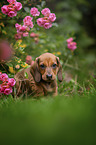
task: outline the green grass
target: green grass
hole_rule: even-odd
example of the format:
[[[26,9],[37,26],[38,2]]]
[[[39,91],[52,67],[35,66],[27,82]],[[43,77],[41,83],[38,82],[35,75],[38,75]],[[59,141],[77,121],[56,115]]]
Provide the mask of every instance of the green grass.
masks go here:
[[[4,145],[5,144],[21,144],[34,144],[32,145],[42,144],[46,145],[47,144],[66,144],[64,145],[71,144],[86,144],[95,145],[96,127],[96,91],[93,87],[89,92],[87,91],[82,94],[83,95],[73,93],[72,95],[66,96],[66,94],[62,94],[57,96],[54,98],[51,97],[53,96],[43,97],[39,99],[33,99],[33,98],[21,100],[20,98],[18,99],[14,99],[10,96],[9,98],[5,98],[0,100],[0,144]]]

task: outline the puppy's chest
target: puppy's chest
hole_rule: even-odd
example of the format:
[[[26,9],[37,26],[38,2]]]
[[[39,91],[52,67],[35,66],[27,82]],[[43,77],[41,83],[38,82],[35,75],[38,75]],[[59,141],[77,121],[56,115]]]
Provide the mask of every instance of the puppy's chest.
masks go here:
[[[54,91],[54,87],[55,87],[53,83],[44,83],[43,85],[42,83],[43,89],[44,87],[45,92],[53,92]]]

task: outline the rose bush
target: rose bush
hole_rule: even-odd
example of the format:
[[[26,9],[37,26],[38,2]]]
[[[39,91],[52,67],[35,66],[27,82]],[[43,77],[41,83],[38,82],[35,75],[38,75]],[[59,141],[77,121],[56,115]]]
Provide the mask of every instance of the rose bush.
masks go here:
[[[58,26],[56,22],[55,24],[56,16],[49,8],[45,8],[45,5],[41,4],[37,5],[34,7],[30,5],[29,7],[24,6],[24,3],[21,4],[15,0],[8,0],[9,4],[10,5],[5,4],[7,5],[2,6],[1,10],[3,14],[6,14],[2,16],[6,18],[7,23],[10,22],[6,27],[6,30],[4,26],[1,32],[5,32],[4,37],[7,37],[10,42],[12,47],[15,50],[8,55],[8,49],[5,50],[5,54],[9,57],[4,58],[5,59],[6,59],[5,65],[9,66],[6,70],[6,66],[3,66],[3,71],[8,74],[11,78],[13,78],[15,73],[20,69],[30,67],[27,65],[30,65],[34,63],[34,59],[42,53],[49,52],[55,54],[55,55],[60,57],[61,63],[62,64],[67,59],[72,59],[73,57],[73,53],[72,53],[77,47],[75,42],[73,42],[73,39],[75,39],[73,35],[68,36],[68,35],[64,37],[63,35],[58,37],[59,36],[53,36],[51,32],[52,31],[51,27],[54,27],[52,30],[56,29],[55,27],[59,27]],[[9,80],[9,86],[11,87],[8,87],[5,94],[10,94],[12,85],[11,83],[10,85],[10,78]],[[3,60],[3,59],[3,55],[2,54],[1,60]],[[6,88],[6,84],[5,87],[3,84],[3,88]],[[0,66],[2,69],[2,62]],[[2,86],[0,86],[0,87],[2,91]],[[8,30],[12,29],[12,31]],[[13,16],[17,15],[16,16],[16,17]],[[17,14],[18,11],[18,16]],[[50,30],[45,30],[48,29]],[[14,80],[13,83],[14,85]],[[7,84],[8,86],[8,81]]]

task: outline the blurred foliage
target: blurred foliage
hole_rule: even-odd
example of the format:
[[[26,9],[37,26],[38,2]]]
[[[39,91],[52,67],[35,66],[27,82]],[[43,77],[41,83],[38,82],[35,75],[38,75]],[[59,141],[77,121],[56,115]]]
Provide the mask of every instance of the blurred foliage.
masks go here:
[[[54,10],[55,13],[56,11],[57,19],[58,24],[59,22],[59,27],[51,31],[59,35],[71,34],[75,34],[78,45],[83,52],[87,50],[85,49],[91,49],[96,47],[96,40],[95,42],[96,37],[95,32],[96,34],[96,1],[94,0],[73,0],[75,1],[67,0],[62,0],[56,1],[58,0],[52,0],[54,1],[49,0],[47,3],[52,10]]]
[[[36,1],[38,0],[24,0],[26,1],[21,0],[20,2],[22,3],[23,7],[18,13],[17,16],[12,18],[8,17],[0,12],[0,34],[2,39],[7,39],[11,44],[14,49],[14,53],[15,57],[7,63],[8,67],[12,67],[9,70],[12,76],[13,75],[20,69],[24,67],[26,68],[25,58],[27,55],[31,55],[33,60],[38,56],[43,53],[48,52],[52,53],[59,57],[65,74],[65,70],[69,75],[72,74],[73,81],[77,75],[77,81],[81,84],[79,85],[88,84],[89,79],[90,80],[92,84],[91,77],[91,76],[96,77],[96,57],[95,50],[96,48],[95,43],[96,35],[95,37],[96,15],[95,16],[96,6],[95,8],[96,3],[95,0],[73,0],[75,1],[67,0],[58,0],[60,1],[55,0],[51,1],[52,0],[41,1],[43,0]],[[16,31],[15,24],[17,23],[22,24],[23,22],[24,17],[29,14],[31,7],[35,7],[34,6],[38,8],[40,12],[43,8],[47,7],[50,8],[51,12],[55,13],[57,18],[55,24],[54,22],[53,27],[48,30],[38,27],[34,20],[35,26],[31,31],[38,34],[39,35],[37,43],[33,38],[28,37],[22,38],[23,39],[16,41],[14,38],[15,33],[16,35]],[[74,54],[69,50],[68,50],[66,41],[69,37],[73,37],[74,39],[77,43],[77,48],[74,52]],[[1,0],[0,2],[0,6],[2,6],[9,3],[9,2]]]

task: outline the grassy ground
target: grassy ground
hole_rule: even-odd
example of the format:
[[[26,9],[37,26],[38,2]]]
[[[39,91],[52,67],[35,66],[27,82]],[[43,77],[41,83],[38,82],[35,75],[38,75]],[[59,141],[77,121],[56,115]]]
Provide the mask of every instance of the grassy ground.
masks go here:
[[[0,141],[2,145],[7,144],[21,144],[45,144],[43,145],[50,144],[73,144],[80,144],[95,145],[96,141],[95,136],[96,138],[96,90],[92,86],[90,90],[91,91],[85,91],[81,94],[75,92],[69,95],[65,93],[60,94],[54,98],[51,97],[53,96],[43,97],[39,99],[31,99],[33,98],[21,100],[20,98],[18,99],[14,99],[10,96],[9,98],[4,98],[0,100]]]
[[[96,91],[95,87],[96,85],[96,81],[95,76],[92,76],[92,73],[95,73],[94,66],[93,69],[89,67],[88,62],[87,65],[83,63],[83,65],[80,63],[82,67],[81,68],[79,64],[79,69],[75,69],[74,64],[69,66],[64,66],[63,71],[63,75],[64,81],[60,84],[59,82],[58,85],[58,94],[59,95],[54,98],[52,96],[42,97],[38,99],[30,98],[24,99],[18,98],[20,99],[12,98],[12,96],[11,96],[0,99],[0,143],[1,145],[8,144],[6,145],[25,144],[34,144],[32,145],[43,144],[45,145],[50,144],[61,144],[59,145],[66,144],[64,145],[70,144],[75,145],[73,144],[79,145],[77,144],[83,145],[81,144],[88,145],[95,145],[96,143]],[[68,82],[70,78],[71,78],[71,82]],[[68,76],[65,75],[67,72]],[[90,68],[88,71],[88,67]]]

